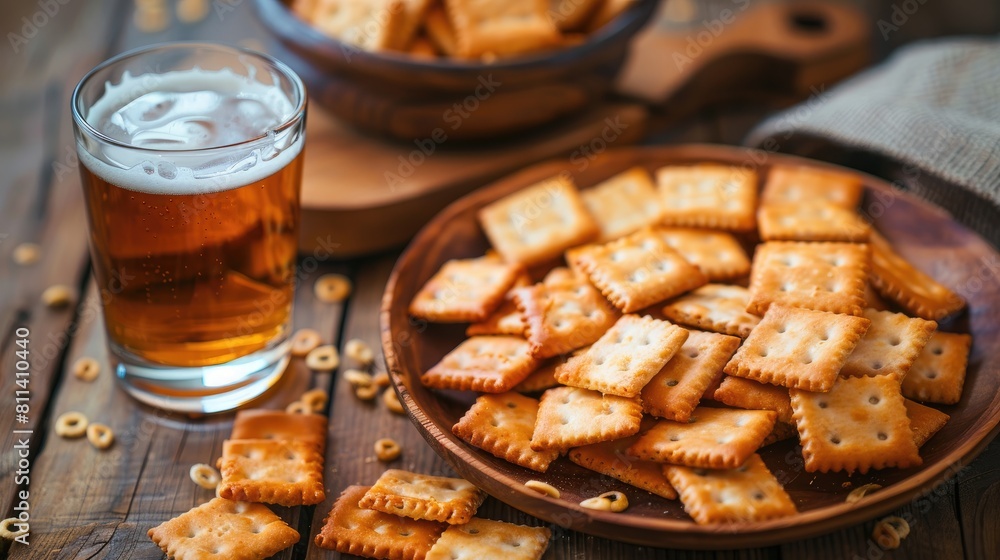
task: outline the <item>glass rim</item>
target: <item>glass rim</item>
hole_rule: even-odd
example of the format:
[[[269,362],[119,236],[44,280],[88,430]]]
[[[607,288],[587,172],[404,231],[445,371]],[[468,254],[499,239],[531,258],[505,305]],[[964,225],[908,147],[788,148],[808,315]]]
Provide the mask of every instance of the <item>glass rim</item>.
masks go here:
[[[74,122],[86,135],[106,144],[141,152],[164,154],[190,154],[243,146],[264,140],[274,133],[280,133],[300,122],[305,114],[307,99],[306,89],[301,79],[288,65],[268,54],[242,47],[202,41],[172,41],[148,45],[128,50],[103,61],[85,74],[73,89],[70,104]],[[96,129],[81,113],[81,96],[83,88],[94,79],[96,74],[114,65],[152,52],[184,48],[191,49],[204,48],[230,52],[234,54],[254,57],[273,67],[292,83],[298,100],[289,117],[276,126],[267,129],[264,133],[249,139],[233,143],[181,150],[167,150],[137,146],[113,138]]]

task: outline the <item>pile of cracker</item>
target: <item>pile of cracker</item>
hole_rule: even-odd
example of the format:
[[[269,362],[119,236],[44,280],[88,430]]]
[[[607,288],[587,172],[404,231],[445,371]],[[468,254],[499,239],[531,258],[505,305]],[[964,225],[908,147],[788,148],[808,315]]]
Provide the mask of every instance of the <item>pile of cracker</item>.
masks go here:
[[[490,60],[580,44],[586,39],[586,35],[602,27],[631,5],[632,0],[295,0],[292,7],[298,16],[328,36],[359,49],[375,52],[397,51],[423,58],[445,57]]]
[[[764,446],[797,436],[806,472],[857,471],[921,465],[920,447],[949,420],[944,412],[917,402],[955,405],[961,398],[971,340],[968,335],[937,331],[937,321],[963,309],[963,299],[902,258],[857,210],[864,188],[856,176],[810,166],[770,166],[763,171],[705,163],[648,170],[636,167],[580,192],[567,173],[545,180],[483,207],[478,218],[493,249],[483,256],[447,261],[415,296],[408,311],[429,322],[468,322],[467,339],[420,376],[422,384],[433,389],[483,392],[452,430],[466,442],[518,466],[545,473],[563,453],[573,462],[671,500],[679,495],[686,511],[700,524],[757,521],[795,514],[796,505],[756,451]]]

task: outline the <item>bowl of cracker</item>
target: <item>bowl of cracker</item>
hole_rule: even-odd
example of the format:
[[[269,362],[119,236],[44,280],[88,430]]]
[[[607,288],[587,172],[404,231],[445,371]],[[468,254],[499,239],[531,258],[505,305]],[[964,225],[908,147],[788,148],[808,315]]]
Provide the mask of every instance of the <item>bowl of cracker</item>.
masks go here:
[[[606,95],[626,57],[630,40],[651,18],[657,6],[656,0],[302,0],[255,0],[259,20],[290,52],[285,57],[307,84],[312,100],[358,129],[409,141],[429,138],[439,143],[447,139],[472,140],[508,136],[577,113]]]

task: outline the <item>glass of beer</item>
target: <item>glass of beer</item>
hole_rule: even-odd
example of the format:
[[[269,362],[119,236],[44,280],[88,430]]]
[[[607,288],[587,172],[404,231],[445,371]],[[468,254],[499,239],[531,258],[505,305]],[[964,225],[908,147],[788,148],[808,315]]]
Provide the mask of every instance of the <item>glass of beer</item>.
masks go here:
[[[112,364],[123,387],[140,401],[162,408],[198,414],[230,410],[262,394],[279,379],[288,361],[290,321],[293,300],[306,103],[305,87],[292,70],[271,57],[241,49],[207,43],[170,43],[127,52],[101,64],[82,79],[72,96],[72,112],[88,219],[92,269],[101,298]]]

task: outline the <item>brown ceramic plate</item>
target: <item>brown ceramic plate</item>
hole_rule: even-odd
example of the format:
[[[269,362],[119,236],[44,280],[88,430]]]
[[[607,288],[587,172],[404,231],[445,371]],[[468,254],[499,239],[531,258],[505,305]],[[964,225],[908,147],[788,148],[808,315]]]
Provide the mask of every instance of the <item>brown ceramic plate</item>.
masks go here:
[[[959,405],[939,407],[952,417],[943,430],[922,447],[923,467],[874,471],[866,475],[814,474],[803,471],[800,451],[788,440],[761,450],[762,457],[791,495],[801,513],[788,518],[758,523],[698,526],[686,515],[679,501],[669,501],[581,468],[561,457],[545,475],[515,466],[466,444],[451,433],[451,428],[474,401],[474,393],[429,391],[420,385],[418,376],[464,339],[464,325],[430,325],[409,319],[407,305],[420,287],[448,258],[480,256],[489,246],[476,220],[476,211],[487,203],[566,169],[583,189],[634,165],[652,170],[664,165],[709,161],[756,167],[762,177],[771,164],[802,164],[831,167],[822,163],[776,154],[757,154],[731,147],[695,145],[609,152],[591,161],[557,161],[534,166],[466,196],[445,209],[417,235],[397,263],[384,294],[381,320],[383,346],[393,382],[413,421],[430,445],[463,476],[499,499],[523,511],[556,524],[590,534],[650,546],[703,549],[765,546],[811,536],[857,524],[924,496],[924,491],[954,474],[977,455],[996,433],[1000,411],[1000,287],[995,268],[1000,257],[985,241],[942,210],[892,188],[888,183],[859,173],[867,188],[862,210],[907,259],[966,298],[970,308],[940,327],[944,330],[972,333],[974,340],[963,397]],[[579,507],[580,501],[608,490],[621,490],[629,496],[630,506],[624,513],[597,512]],[[853,488],[871,482],[881,484],[883,489],[852,505],[845,504],[848,480]],[[547,481],[562,491],[561,499],[546,498],[522,486],[529,478]]]

